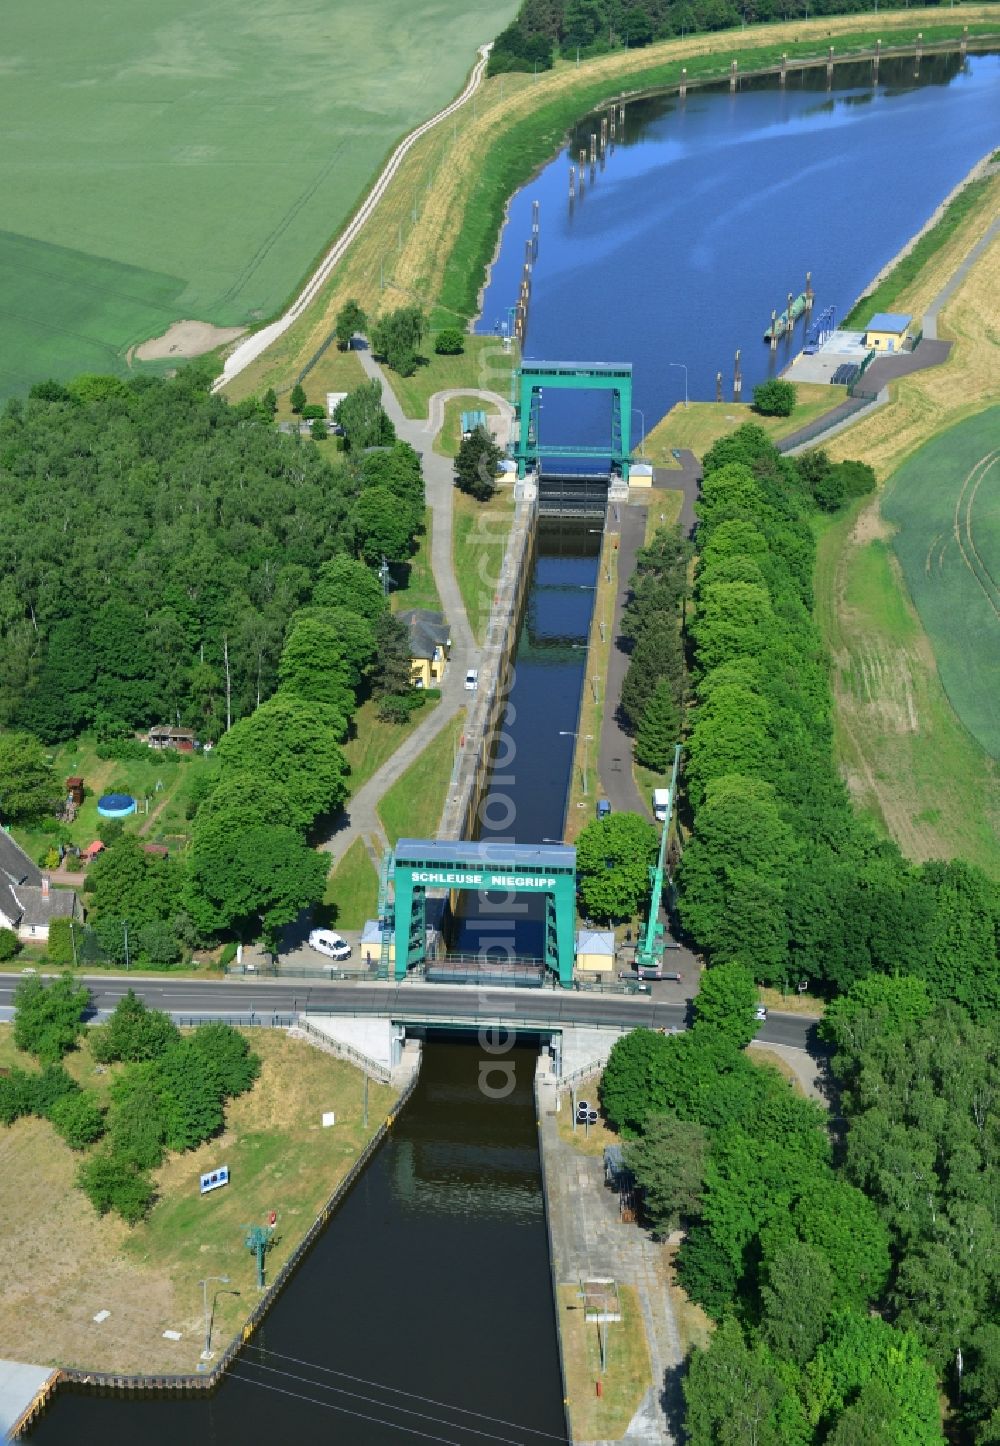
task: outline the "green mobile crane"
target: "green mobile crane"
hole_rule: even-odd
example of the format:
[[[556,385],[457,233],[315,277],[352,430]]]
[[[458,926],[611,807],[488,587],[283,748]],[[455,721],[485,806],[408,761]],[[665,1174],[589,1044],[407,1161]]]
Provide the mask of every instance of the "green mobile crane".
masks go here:
[[[676,744],[668,800],[662,824],[661,836],[657,864],[649,869],[651,893],[648,917],[640,934],[635,960],[637,970],[641,973],[643,969],[658,969],[662,964],[664,949],[664,929],[659,918],[665,879],[667,840],[674,811],[681,750],[681,744]]]

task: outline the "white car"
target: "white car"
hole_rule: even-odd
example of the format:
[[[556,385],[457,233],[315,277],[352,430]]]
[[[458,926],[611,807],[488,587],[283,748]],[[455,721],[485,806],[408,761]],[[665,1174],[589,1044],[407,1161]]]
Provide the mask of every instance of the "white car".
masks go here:
[[[350,958],[352,951],[350,945],[338,934],[330,930],[322,929],[317,929],[310,932],[308,939],[309,946],[317,952],[337,961],[344,961]]]
[[[478,669],[469,669],[466,674],[464,686],[466,690],[473,691],[477,689],[478,685]]]
[[[767,1020],[767,1010],[765,1006],[761,1004],[757,1004],[755,1011],[755,1019],[762,1022]]]

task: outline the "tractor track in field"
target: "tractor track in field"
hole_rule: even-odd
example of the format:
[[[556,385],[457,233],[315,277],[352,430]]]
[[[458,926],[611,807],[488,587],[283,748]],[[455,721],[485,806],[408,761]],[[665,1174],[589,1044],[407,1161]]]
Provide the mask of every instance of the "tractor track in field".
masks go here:
[[[996,449],[978,460],[963,481],[954,509],[953,532],[964,562],[996,616],[1000,619],[1000,590],[990,570],[976,547],[972,527],[972,511],[980,485],[1000,459],[1000,449]],[[989,585],[984,582],[981,574],[985,574]],[[965,539],[963,543],[963,524]]]

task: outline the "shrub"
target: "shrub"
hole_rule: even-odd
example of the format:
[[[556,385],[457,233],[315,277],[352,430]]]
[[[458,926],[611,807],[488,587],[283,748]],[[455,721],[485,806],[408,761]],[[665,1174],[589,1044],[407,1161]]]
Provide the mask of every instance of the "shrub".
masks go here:
[[[64,1099],[81,1093],[80,1087],[61,1064],[48,1064],[38,1075],[26,1074],[25,1079],[26,1102],[30,1112],[44,1118],[51,1118],[56,1105]]]
[[[156,1167],[163,1159],[166,1130],[163,1108],[149,1069],[137,1067],[127,1071],[113,1086],[108,1126],[112,1155],[141,1170]]]
[[[0,1078],[0,1122],[7,1126],[12,1125],[19,1117],[32,1112],[32,1077],[23,1070],[15,1068],[8,1075]]]
[[[224,946],[220,954],[219,963],[220,967],[224,968],[231,964],[235,959],[238,951],[238,945],[236,941],[229,941]]]
[[[326,420],[326,409],[321,404],[313,403],[304,406],[301,410],[301,418],[308,421],[321,420]]]
[[[380,720],[401,724],[405,723],[413,713],[423,706],[427,695],[423,690],[414,689],[406,694],[392,694],[382,697],[378,704],[378,716]]]
[[[8,961],[14,958],[19,952],[21,948],[21,943],[16,933],[11,929],[4,927],[0,927],[0,961]]]
[[[146,1216],[154,1198],[153,1188],[149,1179],[124,1161],[109,1153],[92,1154],[78,1169],[77,1182],[99,1215],[104,1215],[113,1209],[129,1224],[136,1224]]]
[[[57,1100],[50,1111],[49,1118],[59,1134],[73,1150],[81,1150],[97,1141],[104,1133],[104,1115],[91,1092],[81,1090],[74,1093],[64,1095]]]
[[[791,383],[777,378],[773,378],[754,387],[753,394],[753,407],[760,415],[786,417],[792,415],[796,402],[796,387]]]
[[[180,1039],[179,1031],[167,1014],[151,1009],[130,989],[119,1002],[106,1025],[92,1031],[91,1047],[94,1058],[103,1063],[118,1061],[133,1062],[148,1061],[160,1057]]]
[[[434,342],[434,352],[440,355],[453,355],[464,354],[464,333],[459,327],[447,327],[437,333]]]
[[[260,1073],[260,1058],[252,1053],[245,1037],[232,1027],[222,1022],[211,1022],[200,1026],[188,1040],[189,1050],[194,1057],[200,1060],[206,1076],[223,1098],[239,1095],[251,1087]]]
[[[47,955],[50,963],[67,968],[74,963],[73,933],[73,921],[65,916],[51,920],[47,945]]]
[[[310,428],[310,435],[312,439],[317,442],[327,441],[329,434],[326,422],[322,420],[317,419],[312,421]]]
[[[204,1060],[191,1046],[191,1040],[181,1040],[157,1061],[151,1077],[160,1101],[165,1131],[165,1143],[169,1149],[177,1151],[190,1150],[219,1132],[224,1122],[222,1097]]]
[[[18,986],[14,994],[15,1014],[13,1037],[17,1047],[36,1055],[42,1063],[54,1063],[75,1047],[85,1027],[82,1016],[89,1002],[89,990],[84,986],[77,987],[67,972],[47,988],[38,977],[25,978]]]

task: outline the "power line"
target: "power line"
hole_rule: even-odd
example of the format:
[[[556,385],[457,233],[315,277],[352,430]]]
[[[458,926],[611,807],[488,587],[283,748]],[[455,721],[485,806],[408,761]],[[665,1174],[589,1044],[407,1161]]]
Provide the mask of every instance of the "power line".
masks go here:
[[[396,1423],[387,1422],[363,1413],[351,1410],[338,1404],[315,1399],[297,1392],[241,1375],[232,1369],[229,1373],[233,1378],[249,1384],[345,1414],[393,1429],[441,1443],[445,1446],[461,1446],[461,1443]]]
[[[265,1370],[323,1390],[341,1393],[377,1406],[404,1414],[410,1414],[427,1421],[495,1441],[505,1443],[505,1446],[519,1446],[519,1442],[470,1426],[461,1426],[410,1408],[393,1405],[348,1389],[342,1386],[323,1383],[259,1362],[252,1363],[259,1370]]]
[[[526,1426],[482,1412],[461,1407],[416,1393],[324,1366],[268,1349],[251,1340],[247,1348],[317,1371],[337,1376],[378,1389],[406,1396],[419,1401],[462,1414],[467,1414],[518,1430],[559,1442],[565,1442],[565,1436]]]

